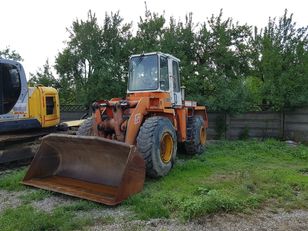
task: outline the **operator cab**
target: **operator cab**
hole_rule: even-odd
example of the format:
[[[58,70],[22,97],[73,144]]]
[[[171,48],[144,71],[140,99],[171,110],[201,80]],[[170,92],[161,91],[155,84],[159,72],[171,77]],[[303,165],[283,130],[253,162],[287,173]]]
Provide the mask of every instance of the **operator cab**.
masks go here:
[[[173,105],[178,106],[182,105],[181,92],[180,85],[179,64],[180,60],[175,57],[171,55],[158,52],[153,53],[149,53],[131,56],[130,59],[129,66],[128,93],[147,92],[166,92],[170,93],[171,101]]]
[[[13,117],[23,117],[23,115],[27,113],[27,109],[26,105],[22,104],[24,99],[27,98],[27,87],[26,78],[22,66],[17,62],[11,60],[1,59],[0,57],[0,119],[9,119]]]

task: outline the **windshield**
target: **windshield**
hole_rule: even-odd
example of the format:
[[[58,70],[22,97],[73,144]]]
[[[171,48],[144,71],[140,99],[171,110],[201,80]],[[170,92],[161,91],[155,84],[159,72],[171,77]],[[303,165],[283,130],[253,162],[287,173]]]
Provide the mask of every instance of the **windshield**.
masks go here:
[[[156,55],[149,55],[147,56],[132,57],[130,61],[129,76],[129,80],[128,89],[131,91],[153,90],[159,89],[158,88],[158,56]]]
[[[0,63],[0,115],[9,113],[17,102],[21,92],[21,86],[19,73],[16,66],[8,64],[4,64]]]

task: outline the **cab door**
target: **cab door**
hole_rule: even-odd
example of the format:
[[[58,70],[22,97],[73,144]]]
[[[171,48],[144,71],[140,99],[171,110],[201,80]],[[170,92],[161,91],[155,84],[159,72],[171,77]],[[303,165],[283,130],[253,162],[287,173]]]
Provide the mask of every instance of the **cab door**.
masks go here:
[[[179,65],[178,61],[171,59],[170,58],[168,63],[169,69],[169,81],[170,89],[171,101],[174,106],[181,106],[182,104],[181,94],[180,85]]]

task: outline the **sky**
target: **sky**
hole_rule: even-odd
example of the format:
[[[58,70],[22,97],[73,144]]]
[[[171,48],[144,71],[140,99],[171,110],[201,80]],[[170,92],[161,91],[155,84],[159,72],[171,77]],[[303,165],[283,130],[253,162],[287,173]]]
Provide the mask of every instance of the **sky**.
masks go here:
[[[77,19],[86,19],[89,9],[96,14],[99,23],[102,23],[106,13],[120,11],[120,15],[124,18],[125,22],[133,22],[135,29],[140,17],[144,15],[145,7],[144,0],[33,0],[16,0],[12,1],[4,0],[0,0],[0,14],[1,18],[0,43],[0,51],[10,46],[10,49],[15,50],[21,55],[24,60],[22,63],[28,76],[29,72],[34,73],[44,65],[47,58],[52,66],[56,56],[65,47],[65,43],[68,39],[68,34],[67,29],[71,26],[73,21]],[[194,22],[203,22],[213,14],[218,15],[221,8],[223,10],[225,18],[231,17],[240,23],[247,23],[254,26],[263,27],[267,24],[269,17],[278,17],[283,15],[285,9],[294,14],[294,20],[298,26],[308,26],[308,1],[304,0],[260,0],[256,1],[242,0],[191,0],[187,1],[183,0],[147,0],[147,7],[151,12],[164,13],[167,19],[171,16],[178,20],[184,20],[187,13],[192,12]]]

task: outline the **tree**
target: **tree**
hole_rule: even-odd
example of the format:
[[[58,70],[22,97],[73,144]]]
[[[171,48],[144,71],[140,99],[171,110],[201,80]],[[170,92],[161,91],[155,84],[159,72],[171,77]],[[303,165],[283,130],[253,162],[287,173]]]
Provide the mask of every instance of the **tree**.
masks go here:
[[[196,63],[196,56],[197,50],[196,37],[194,32],[195,26],[192,17],[192,12],[185,16],[185,22],[180,21],[176,22],[176,20],[171,17],[170,20],[169,27],[166,27],[164,30],[163,38],[161,42],[161,48],[162,52],[168,53],[172,54],[181,60],[181,75],[182,85],[190,86],[192,81],[190,77],[194,76],[197,68]],[[194,91],[188,88],[188,94]]]
[[[7,46],[4,50],[0,50],[0,58],[7,59],[9,59],[17,61],[23,61],[22,57],[20,55],[17,51],[13,50],[12,50],[8,47]]]
[[[87,21],[79,20],[74,21],[72,27],[67,31],[70,33],[69,40],[65,49],[57,55],[55,67],[62,83],[67,83],[65,87],[67,91],[71,91],[74,95],[70,94],[71,100],[76,103],[82,103],[87,104],[94,100],[101,98],[108,98],[118,96],[125,93],[126,72],[124,56],[127,60],[128,54],[126,47],[126,42],[131,36],[130,31],[131,25],[122,23],[123,19],[120,16],[118,12],[110,15],[106,14],[103,26],[98,25],[96,15],[89,11]]]
[[[244,85],[244,80],[249,72],[249,65],[251,56],[250,49],[248,42],[251,34],[251,27],[247,25],[239,25],[239,23],[233,23],[232,18],[223,19],[222,9],[219,15],[210,17],[206,23],[202,24],[200,30],[198,31],[196,40],[197,48],[196,58],[197,62],[197,70],[191,78],[189,82],[190,94],[195,98],[199,99],[204,102],[206,101],[212,110],[221,110],[231,112],[242,111],[246,110],[249,106],[246,89]]]
[[[35,74],[31,73],[30,72],[30,77],[29,82],[28,80],[29,85],[34,86],[40,84],[45,85],[43,86],[58,88],[59,86],[59,84],[57,80],[54,76],[51,70],[51,66],[49,64],[48,58],[43,66],[43,67],[38,69]]]
[[[144,53],[156,51],[160,51],[161,49],[161,42],[163,38],[164,32],[164,25],[166,20],[165,19],[164,15],[160,15],[157,13],[153,13],[149,10],[148,9],[146,3],[145,4],[145,13],[144,18],[140,16],[140,19],[138,23],[138,29],[135,37],[134,37],[129,45],[131,53]]]
[[[61,97],[68,101],[80,102],[84,103],[86,99],[88,90],[87,85],[88,80],[93,76],[94,68],[95,64],[94,63],[99,57],[101,34],[101,30],[97,24],[97,17],[89,11],[87,21],[79,20],[74,21],[71,28],[67,30],[69,33],[69,40],[67,43],[67,47],[57,55],[55,63],[55,68],[60,77],[63,89],[65,91],[73,93],[74,95],[70,94],[70,98],[67,100],[65,94]]]
[[[256,51],[254,63],[256,76],[262,81],[261,90],[263,98],[263,103],[275,110],[281,110],[285,108],[300,106],[308,103],[308,27],[303,27],[297,28],[295,22],[293,22],[293,14],[288,14],[287,10],[285,10],[284,15],[277,20],[270,18],[267,26],[259,32],[256,28],[255,36],[253,42],[253,46]]]
[[[102,42],[99,62],[96,64],[97,68],[89,84],[92,90],[96,88],[95,92],[90,89],[88,97],[89,101],[106,98],[120,97],[125,95],[126,91],[127,76],[128,70],[128,58],[130,54],[128,47],[128,42],[131,38],[131,24],[124,24],[123,19],[118,12],[114,14],[112,12],[111,15],[106,14],[103,26],[102,27]]]
[[[264,110],[270,107],[277,110],[307,104],[308,100],[308,44],[308,38],[307,27],[297,28],[292,18],[287,12],[278,21],[270,19],[268,25],[259,31],[256,27],[253,34],[252,27],[246,24],[242,25],[230,18],[224,18],[221,10],[218,16],[212,15],[205,23],[197,24],[193,22],[191,13],[186,16],[184,21],[176,21],[172,16],[167,25],[164,14],[152,13],[145,4],[145,15],[139,19],[136,35],[132,35],[132,25],[123,23],[123,18],[117,13],[106,14],[102,25],[98,24],[96,16],[90,10],[86,21],[76,19],[68,30],[69,38],[64,49],[57,55],[55,69],[59,75],[60,95],[64,102],[87,104],[96,99],[124,96],[126,88],[128,68],[128,57],[133,54],[156,51],[172,54],[181,60],[181,69],[182,85],[186,86],[187,98],[209,105],[210,110],[233,112],[240,112],[250,110]]]

